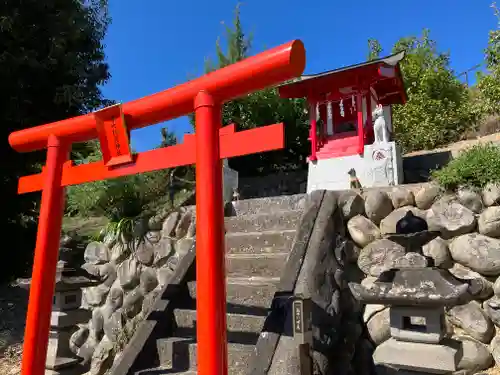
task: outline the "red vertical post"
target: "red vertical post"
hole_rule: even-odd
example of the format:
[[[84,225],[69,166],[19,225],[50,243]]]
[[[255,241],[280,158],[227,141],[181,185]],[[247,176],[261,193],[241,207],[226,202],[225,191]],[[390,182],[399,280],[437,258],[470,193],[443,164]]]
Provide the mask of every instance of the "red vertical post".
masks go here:
[[[319,137],[319,142],[321,147],[325,142],[326,144],[326,139],[328,138],[327,129],[327,109],[326,102],[324,102],[316,108],[319,113],[319,117],[321,120],[321,126],[319,130],[320,135]]]
[[[362,156],[363,154],[364,156],[364,132],[363,111],[363,104],[362,102],[363,96],[360,92],[360,94],[357,94],[356,99],[357,115],[358,141],[358,154]]]
[[[311,154],[309,158],[310,161],[316,161],[317,159],[316,153],[317,151],[317,141],[318,143],[317,136],[317,104],[315,101],[311,100],[309,103],[310,128],[311,153]]]
[[[208,92],[200,91],[195,99],[196,139],[196,241],[197,313],[198,371],[198,375],[227,375],[226,311],[224,225],[222,183],[222,163],[220,159],[219,142],[219,134],[221,107]]]
[[[370,142],[371,144],[371,134],[373,134],[372,116],[371,105],[371,93],[369,90],[366,96],[366,119],[364,123],[366,127],[366,131],[364,135],[364,139],[368,142],[364,142],[366,143]]]
[[[53,294],[55,285],[55,274],[58,260],[59,244],[64,204],[64,189],[61,185],[63,166],[68,157],[68,147],[61,143],[60,139],[52,135],[48,139],[46,164],[44,168],[44,179],[34,260],[25,333],[21,375],[41,375],[45,374],[45,369]]]

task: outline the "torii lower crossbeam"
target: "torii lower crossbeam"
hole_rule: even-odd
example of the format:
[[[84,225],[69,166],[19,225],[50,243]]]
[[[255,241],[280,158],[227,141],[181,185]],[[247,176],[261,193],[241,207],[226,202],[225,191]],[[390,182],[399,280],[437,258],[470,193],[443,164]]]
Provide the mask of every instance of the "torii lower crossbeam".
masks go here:
[[[120,167],[109,168],[101,161],[78,165],[73,165],[69,160],[63,168],[61,187],[114,178],[140,173],[170,168],[177,166],[196,164],[196,135],[186,134],[184,138],[184,142],[180,144],[144,152],[134,155],[134,162]],[[220,129],[220,158],[223,159],[267,151],[280,149],[284,147],[284,128],[282,123],[237,132],[234,125],[229,125]],[[44,172],[32,175],[20,177],[18,187],[18,193],[21,194],[39,191],[43,189],[44,179]]]

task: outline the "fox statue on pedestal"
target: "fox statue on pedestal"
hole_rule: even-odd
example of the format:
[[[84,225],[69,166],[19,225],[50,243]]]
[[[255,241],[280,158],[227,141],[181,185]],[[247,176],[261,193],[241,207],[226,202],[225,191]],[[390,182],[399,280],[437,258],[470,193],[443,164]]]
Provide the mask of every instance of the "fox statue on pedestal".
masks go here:
[[[384,117],[383,108],[379,103],[372,113],[372,118],[374,121],[373,129],[374,133],[374,143],[386,143],[390,141],[389,130]]]

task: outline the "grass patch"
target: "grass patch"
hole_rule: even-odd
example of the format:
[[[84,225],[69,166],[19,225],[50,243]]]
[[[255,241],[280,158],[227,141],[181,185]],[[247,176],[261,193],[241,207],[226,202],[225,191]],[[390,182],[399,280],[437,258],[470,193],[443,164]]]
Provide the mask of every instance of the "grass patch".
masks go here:
[[[453,160],[445,167],[432,173],[432,178],[442,186],[450,191],[462,186],[476,188],[483,188],[486,184],[500,182],[500,148],[492,143],[488,143],[474,146],[460,154],[457,158]]]
[[[102,230],[111,229],[118,224],[120,220],[114,221],[104,216],[91,216],[89,217],[77,215],[71,217],[65,216],[63,219],[62,229],[63,233],[74,234],[79,237],[84,239],[91,240],[97,236],[98,238]],[[193,196],[194,191],[190,190],[184,191],[181,190],[176,193],[174,199],[174,204],[165,196],[159,198],[145,206],[143,210],[143,214],[154,213],[167,215],[169,213],[176,207],[184,205],[186,200]]]

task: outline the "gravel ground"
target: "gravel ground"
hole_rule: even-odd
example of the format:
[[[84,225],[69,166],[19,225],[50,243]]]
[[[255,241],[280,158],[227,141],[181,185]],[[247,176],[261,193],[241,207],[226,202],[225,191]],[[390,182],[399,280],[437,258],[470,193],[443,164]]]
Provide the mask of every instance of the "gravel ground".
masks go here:
[[[22,351],[22,347],[28,298],[28,291],[21,288],[14,284],[8,285],[0,285],[0,373],[3,375],[16,375],[20,373],[20,364]]]

